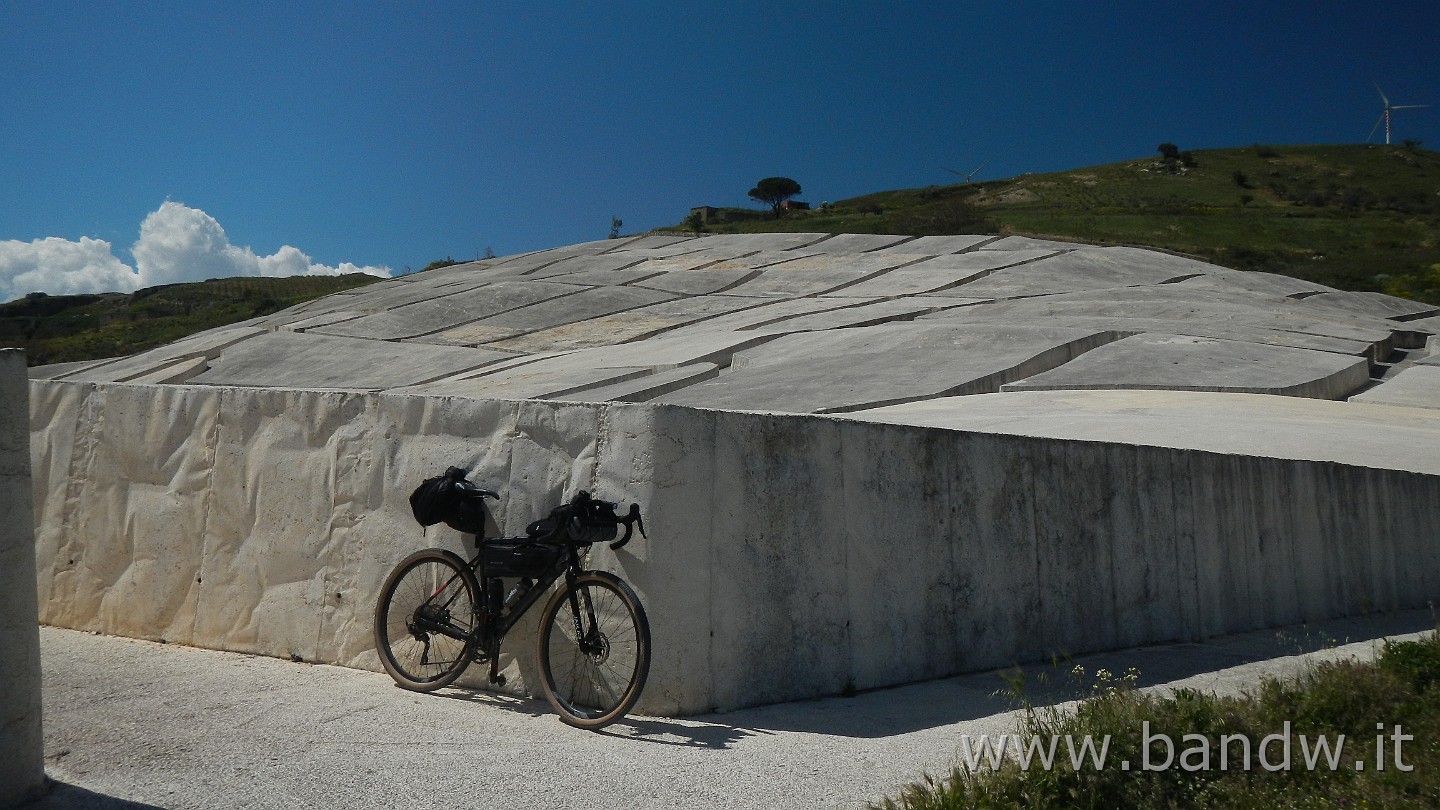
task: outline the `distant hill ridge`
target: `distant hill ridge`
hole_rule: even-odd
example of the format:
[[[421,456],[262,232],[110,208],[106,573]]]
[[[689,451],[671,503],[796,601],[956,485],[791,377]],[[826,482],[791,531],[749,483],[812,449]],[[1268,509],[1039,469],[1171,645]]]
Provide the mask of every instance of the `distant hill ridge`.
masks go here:
[[[265,315],[325,295],[379,281],[378,277],[358,273],[339,276],[239,277],[158,286],[139,290],[132,294],[114,293],[51,296],[38,292],[0,305],[0,345],[24,348],[30,366],[123,356],[159,346],[193,333]]]
[[[720,209],[719,220],[734,212],[734,221],[709,221],[703,228],[712,233],[805,232],[914,234],[1003,233],[1151,247],[1193,255],[1233,269],[1270,271],[1347,290],[1380,292],[1440,304],[1440,153],[1412,145],[1254,146],[1184,152],[1185,160],[1154,156],[1048,174],[1025,174],[1009,179],[876,192],[773,218],[753,210]]]

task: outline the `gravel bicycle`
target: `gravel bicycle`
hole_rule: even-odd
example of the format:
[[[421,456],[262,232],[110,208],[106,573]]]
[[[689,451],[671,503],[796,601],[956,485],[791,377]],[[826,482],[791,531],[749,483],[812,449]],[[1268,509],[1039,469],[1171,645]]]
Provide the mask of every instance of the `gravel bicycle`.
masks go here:
[[[489,662],[489,682],[502,686],[506,680],[498,671],[499,651],[506,633],[563,578],[544,606],[536,639],[536,664],[543,693],[562,721],[579,728],[600,729],[621,718],[634,704],[644,687],[650,663],[650,634],[646,612],[632,589],[615,574],[582,568],[591,544],[613,540],[622,524],[625,535],[609,546],[616,550],[630,541],[633,527],[645,532],[637,503],[625,515],[616,514],[616,504],[595,499],[583,490],[544,519],[532,523],[523,537],[484,537],[485,498],[499,499],[499,494],[466,481],[467,471],[452,467],[443,477],[428,480],[412,498],[417,520],[426,526],[441,521],[477,538],[477,553],[469,562],[450,550],[431,548],[415,552],[400,562],[384,582],[375,610],[375,644],[384,668],[401,687],[426,693],[453,683],[472,662]],[[440,505],[419,503],[426,486]]]

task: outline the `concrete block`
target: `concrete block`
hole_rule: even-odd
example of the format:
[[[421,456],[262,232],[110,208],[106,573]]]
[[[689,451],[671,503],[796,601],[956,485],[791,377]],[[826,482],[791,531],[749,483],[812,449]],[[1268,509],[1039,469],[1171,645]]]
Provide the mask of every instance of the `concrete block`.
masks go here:
[[[1002,386],[1001,391],[1027,391],[1073,389],[1156,389],[1253,393],[1333,399],[1342,399],[1369,382],[1369,361],[1364,358],[1285,347],[1264,347],[1244,342],[1148,333],[1127,337],[1092,350],[1059,367]]]
[[[275,332],[262,335],[229,348],[211,362],[209,369],[189,379],[194,384],[347,389],[351,390],[382,389],[418,384],[486,366],[508,358],[510,354],[482,349],[445,346],[423,346],[411,343],[381,342],[323,335]]]
[[[681,326],[760,305],[760,301],[726,296],[692,296],[549,328],[489,344],[494,350],[536,352],[604,346],[609,347],[620,343],[643,340],[657,336]]]
[[[396,340],[415,337],[445,330],[533,304],[585,291],[584,286],[547,282],[519,280],[497,282],[398,308],[384,309],[363,317],[329,325],[316,325],[307,330],[320,334],[376,340]]]
[[[935,294],[983,277],[1000,268],[1052,255],[1054,251],[988,251],[938,256],[888,270],[874,278],[833,291],[828,295],[852,297]]]
[[[672,294],[638,287],[604,287],[585,290],[574,294],[521,307],[424,337],[424,341],[463,345],[475,345],[494,342],[518,335],[637,308],[674,298]]]
[[[1001,328],[888,324],[861,330],[844,330],[788,335],[736,356],[728,373],[660,398],[664,402],[698,407],[759,409],[799,413],[840,412],[956,393],[978,393],[998,390],[1002,384],[1052,368],[1116,336],[1107,333],[1045,328]]]
[[[1432,317],[1440,314],[1440,307],[1421,302],[1373,292],[1342,292],[1328,290],[1300,298],[1307,306],[1314,306],[1331,308],[1347,314],[1360,314],[1365,316],[1403,320]]]
[[[940,235],[936,236],[923,236],[877,249],[875,252],[896,252],[931,255],[960,253],[971,250],[988,242],[995,241],[997,237],[982,235]]]
[[[997,270],[989,275],[966,283],[957,292],[964,295],[978,297],[1010,297],[1110,289],[1129,286],[1163,284],[1197,272],[1193,268],[1173,266],[1171,262],[1158,262],[1120,248],[1086,248],[1072,250],[1034,261]]]
[[[1386,379],[1377,385],[1350,397],[1350,401],[1377,404],[1436,409],[1440,409],[1440,369],[1434,366],[1416,365],[1402,370],[1392,378]]]
[[[560,400],[588,402],[644,402],[716,376],[720,369],[715,363],[697,363],[618,382],[586,389],[552,398]]]
[[[4,657],[7,687],[4,701],[0,701],[0,807],[18,806],[40,795],[45,785],[41,689],[41,656],[37,619],[37,567],[29,438],[28,380],[24,353],[17,349],[0,349],[0,654]]]
[[[913,236],[872,234],[834,234],[804,247],[808,248],[822,250],[828,253],[861,253],[878,252],[915,240]],[[924,254],[923,250],[916,253]],[[912,251],[900,251],[908,253]]]
[[[252,327],[229,327],[200,333],[149,351],[90,367],[78,372],[64,375],[60,379],[83,382],[123,382],[155,372],[180,360],[199,357],[208,360],[218,357],[223,350],[244,341],[266,333],[264,329]]]

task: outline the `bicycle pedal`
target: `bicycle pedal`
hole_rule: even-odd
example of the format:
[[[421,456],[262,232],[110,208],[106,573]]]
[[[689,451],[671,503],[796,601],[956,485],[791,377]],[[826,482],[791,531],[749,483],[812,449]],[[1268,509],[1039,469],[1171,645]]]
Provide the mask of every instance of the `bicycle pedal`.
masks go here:
[[[506,684],[506,677],[503,675],[497,675],[490,678],[491,684],[502,687]]]

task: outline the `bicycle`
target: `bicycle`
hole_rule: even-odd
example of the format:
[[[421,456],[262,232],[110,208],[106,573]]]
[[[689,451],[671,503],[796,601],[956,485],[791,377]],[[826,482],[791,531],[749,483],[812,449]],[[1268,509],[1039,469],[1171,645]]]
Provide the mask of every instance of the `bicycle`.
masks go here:
[[[443,477],[425,482],[444,503],[425,515],[413,495],[417,520],[426,526],[441,521],[476,537],[477,552],[468,562],[452,551],[433,547],[418,551],[402,560],[385,580],[375,610],[375,644],[386,672],[403,688],[425,693],[453,683],[472,662],[490,663],[489,682],[503,686],[505,679],[498,671],[499,650],[506,635],[562,576],[564,587],[554,590],[542,612],[536,640],[536,663],[543,693],[563,722],[583,729],[600,729],[621,718],[634,704],[644,687],[650,663],[650,632],[644,608],[630,586],[610,572],[583,569],[583,560],[592,544],[612,540],[622,524],[626,533],[609,547],[619,549],[631,540],[633,526],[645,533],[638,504],[632,504],[627,515],[616,514],[617,504],[596,500],[583,490],[544,519],[532,523],[523,537],[484,537],[484,499],[501,497],[466,480],[467,472],[453,467]],[[504,578],[519,581],[505,594]]]

